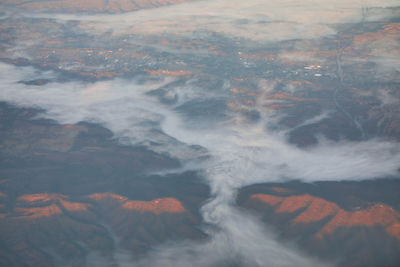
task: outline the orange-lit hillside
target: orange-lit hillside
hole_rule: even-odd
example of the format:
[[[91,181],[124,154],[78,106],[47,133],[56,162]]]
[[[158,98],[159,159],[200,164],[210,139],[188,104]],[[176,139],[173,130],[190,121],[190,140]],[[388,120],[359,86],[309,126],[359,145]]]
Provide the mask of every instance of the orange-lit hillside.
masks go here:
[[[18,198],[19,201],[22,201],[31,204],[39,203],[39,202],[43,203],[51,201],[55,201],[60,199],[64,199],[67,197],[63,195],[55,194],[44,193],[42,194],[35,194],[23,195],[19,197]]]
[[[16,208],[15,210],[19,216],[20,217],[26,219],[34,219],[42,217],[47,217],[59,214],[62,214],[62,209],[61,211],[60,207],[55,204],[53,204],[45,207],[19,208]]]
[[[181,213],[185,211],[185,209],[181,203],[177,200],[173,198],[165,198],[157,199],[150,201],[141,201],[129,200],[125,197],[116,194],[110,193],[97,193],[89,196],[90,198],[98,201],[103,200],[112,200],[110,199],[117,200],[119,203],[121,208],[128,210],[131,210],[143,212],[150,212],[158,215],[162,213]]]
[[[272,94],[267,96],[268,99],[284,100],[291,101],[304,101],[305,99],[303,98],[291,96],[289,93],[278,93],[276,94]]]
[[[62,214],[64,210],[71,212],[83,211],[87,211],[91,204],[70,201],[66,195],[42,193],[44,194],[34,194],[19,196],[16,207],[14,210],[14,215],[25,218],[39,218],[41,217]],[[158,215],[162,213],[182,213],[186,211],[181,202],[173,198],[165,198],[155,199],[151,201],[140,201],[130,200],[123,196],[111,193],[96,193],[89,196],[89,198],[97,201],[101,207],[102,201],[116,200],[120,208],[127,210],[138,211],[143,213],[146,212],[150,212]]]
[[[329,220],[316,235],[316,237],[333,234],[338,227],[347,227],[360,226],[371,227],[377,225],[384,227],[387,233],[399,239],[400,239],[400,214],[392,208],[386,205],[376,204],[366,209],[355,211],[347,211],[342,209],[334,203],[321,198],[312,196],[307,194],[298,196],[281,197],[265,194],[254,194],[250,198],[259,200],[269,205],[274,207],[274,212],[279,213],[292,213],[300,211],[302,212],[292,220],[292,223],[301,223],[305,224],[320,221],[326,218]]]
[[[18,197],[17,202],[17,206],[14,210],[16,213],[16,215],[22,218],[29,218],[33,219],[35,218],[46,217],[54,215],[62,214],[64,210],[71,212],[81,211],[85,211],[89,208],[89,204],[69,201],[67,196],[58,194],[52,194],[45,193],[41,194],[33,194],[25,195]]]
[[[182,70],[178,70],[174,71],[170,70],[147,70],[146,72],[150,74],[151,75],[159,75],[176,76],[183,76],[190,75],[193,73],[188,71]]]

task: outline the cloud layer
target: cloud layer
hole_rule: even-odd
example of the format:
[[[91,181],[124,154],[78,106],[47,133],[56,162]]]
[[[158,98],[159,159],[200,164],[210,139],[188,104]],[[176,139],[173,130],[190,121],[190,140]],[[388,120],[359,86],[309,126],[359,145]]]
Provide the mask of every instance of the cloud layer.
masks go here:
[[[266,1],[258,0],[249,1],[231,0],[206,0],[190,2],[172,6],[117,15],[98,15],[94,16],[70,15],[39,15],[39,17],[52,17],[62,21],[71,20],[79,20],[82,28],[91,33],[103,33],[111,30],[115,35],[128,34],[155,35],[186,36],[192,36],[199,32],[205,31],[216,32],[231,37],[249,39],[255,41],[265,42],[298,39],[308,39],[331,35],[336,33],[334,24],[351,23],[359,22],[363,20],[375,21],[391,15],[391,11],[384,8],[399,6],[398,1],[392,0],[379,1],[375,0],[339,1],[324,0],[320,1],[310,0],[302,1],[300,5],[296,0],[281,1],[277,0]],[[369,8],[368,17],[363,17],[363,8]]]
[[[41,76],[52,77],[51,73],[38,73],[31,67],[18,68],[7,64],[0,64],[0,100],[10,102],[22,107],[35,107],[44,109],[43,117],[50,118],[62,123],[77,123],[81,121],[88,121],[101,124],[109,129],[124,143],[146,145],[151,149],[163,153],[167,153],[188,163],[196,161],[212,191],[212,198],[201,209],[205,222],[216,227],[206,228],[211,237],[210,241],[203,243],[185,243],[171,244],[157,248],[150,257],[135,263],[140,266],[187,266],[194,262],[199,266],[211,266],[221,264],[229,264],[229,260],[240,262],[247,266],[263,266],[267,261],[272,266],[309,266],[322,264],[303,256],[294,249],[279,243],[271,232],[265,229],[251,216],[243,213],[234,207],[236,192],[240,187],[255,183],[298,179],[308,182],[326,180],[358,180],[399,175],[400,144],[376,140],[360,142],[332,142],[321,140],[317,146],[307,149],[301,149],[287,143],[283,133],[267,131],[265,126],[271,119],[262,107],[258,107],[261,117],[258,123],[249,123],[239,118],[237,113],[226,110],[227,116],[218,118],[217,122],[204,122],[204,116],[190,116],[191,110],[184,110],[185,116],[179,108],[192,101],[202,99],[205,103],[216,98],[230,98],[225,88],[209,91],[204,88],[204,93],[198,94],[190,82],[180,87],[164,87],[175,79],[167,78],[140,83],[136,81],[118,79],[110,81],[91,83],[70,82],[62,83],[53,82],[42,86],[34,86],[18,83],[28,77]],[[179,100],[174,104],[161,104],[158,98],[148,93],[162,87],[175,95]],[[192,149],[190,145],[197,145],[207,149],[208,160],[199,160],[204,154]]]
[[[236,263],[245,266],[320,266],[324,264],[299,253],[297,249],[289,244],[281,244],[271,230],[266,229],[257,219],[234,206],[238,188],[255,183],[283,181],[297,179],[307,182],[330,180],[358,180],[399,176],[400,160],[400,144],[376,139],[360,142],[320,140],[318,145],[304,150],[287,143],[284,132],[268,132],[266,125],[273,122],[271,115],[263,108],[261,98],[255,108],[261,118],[255,122],[249,122],[239,114],[229,109],[228,103],[232,97],[227,87],[215,88],[200,88],[199,84],[189,80],[178,86],[172,84],[178,77],[118,79],[93,83],[71,82],[62,83],[51,82],[41,86],[26,85],[18,82],[41,78],[54,80],[56,76],[53,72],[41,72],[29,67],[16,67],[0,63],[0,101],[6,101],[22,107],[31,107],[43,109],[42,117],[53,119],[61,123],[77,123],[83,121],[98,123],[111,130],[119,141],[126,145],[143,145],[159,153],[166,153],[181,160],[185,169],[195,168],[201,171],[205,180],[211,187],[211,198],[201,209],[205,224],[204,229],[210,236],[210,240],[199,242],[168,243],[154,249],[149,256],[138,260],[133,260],[127,252],[118,248],[113,259],[103,259],[95,253],[88,255],[87,264],[108,266],[115,263],[121,266],[231,266]],[[354,1],[306,0],[301,2],[293,0],[246,1],[236,0],[206,0],[118,15],[85,16],[53,14],[24,14],[28,16],[52,18],[62,23],[71,20],[79,21],[79,29],[91,35],[112,32],[114,37],[122,36],[134,44],[142,42],[137,36],[156,36],[172,38],[190,38],[213,32],[238,40],[250,40],[254,44],[263,44],[285,40],[327,37],[337,33],[337,24],[379,20],[394,15],[386,8],[400,5],[397,0],[358,0]],[[391,43],[376,41],[370,49],[378,64],[396,66],[390,69],[398,70],[398,61],[389,53],[374,52],[376,47],[395,48],[398,40],[392,37]],[[329,118],[330,113],[322,113],[300,124],[305,125]],[[163,90],[163,96],[174,100],[167,103],[160,102],[156,90]],[[145,47],[158,48],[163,44],[146,44]],[[22,46],[22,50],[31,45],[27,43]],[[167,50],[173,53],[182,53],[177,50]],[[366,8],[370,10],[364,18]]]

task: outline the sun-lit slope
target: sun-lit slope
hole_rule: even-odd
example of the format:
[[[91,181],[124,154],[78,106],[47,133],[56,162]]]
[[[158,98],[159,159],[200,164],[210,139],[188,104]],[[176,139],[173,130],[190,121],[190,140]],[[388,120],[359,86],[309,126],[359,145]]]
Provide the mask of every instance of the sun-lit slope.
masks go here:
[[[390,266],[399,262],[400,240],[400,215],[397,204],[397,197],[388,191],[386,186],[374,189],[373,184],[341,183],[326,182],[322,187],[314,185],[306,185],[299,183],[294,186],[284,187],[257,185],[245,188],[239,196],[238,202],[242,206],[259,214],[264,222],[275,227],[281,237],[286,240],[295,240],[301,248],[316,256],[337,261],[340,266],[376,266],[380,264]],[[386,183],[394,188],[399,184],[387,180]],[[386,191],[386,196],[381,194]]]
[[[88,0],[84,1],[74,0],[58,0],[36,1],[31,1],[20,0],[16,1],[4,1],[19,8],[41,11],[70,12],[90,12],[97,13],[102,12],[113,13],[133,11],[141,9],[151,8],[184,2],[187,0],[116,0],[111,0],[107,1],[99,0]]]
[[[59,214],[63,214],[63,211],[68,212],[79,212],[88,211],[90,205],[85,203],[71,202],[67,196],[55,194],[50,194],[46,193],[44,194],[40,194],[24,195],[18,198],[17,207],[13,210],[16,212],[17,216],[26,219],[34,219],[43,217],[47,217]]]
[[[122,146],[111,139],[111,135],[106,129],[90,124],[68,124],[60,125],[48,120],[30,120],[37,112],[30,109],[19,109],[0,103],[0,238],[0,266],[97,266],[97,263],[89,264],[91,256],[96,255],[111,260],[119,250],[127,251],[128,255],[140,254],[164,242],[175,240],[205,238],[198,228],[201,222],[198,212],[200,204],[208,197],[208,187],[198,181],[194,173],[187,173],[162,176],[154,175],[148,176],[143,174],[143,169],[147,166],[157,167],[180,166],[164,156],[139,148]]]
[[[151,246],[170,239],[201,238],[203,235],[190,225],[198,224],[197,219],[188,212],[180,201],[174,198],[163,198],[146,201],[131,200],[126,197],[112,193],[95,193],[88,196],[83,196],[76,200],[72,200],[70,196],[58,194],[44,193],[40,194],[29,194],[18,197],[12,208],[0,216],[0,234],[3,243],[9,251],[0,251],[0,266],[23,266],[27,264],[33,266],[53,266],[57,259],[75,266],[83,263],[88,255],[93,252],[101,253],[107,257],[111,257],[115,247],[121,247],[134,254],[143,252]]]
[[[274,207],[274,212],[279,213],[291,213],[300,212],[296,217],[290,221],[295,224],[300,223],[308,224],[306,223],[318,222],[328,218],[328,222],[314,235],[320,239],[323,235],[334,234],[337,229],[344,227],[364,226],[366,227],[381,226],[385,228],[386,232],[400,240],[400,232],[393,231],[400,222],[400,213],[396,211],[392,208],[386,205],[376,204],[366,209],[355,211],[347,211],[340,208],[335,203],[327,201],[321,198],[312,196],[307,194],[298,196],[281,197],[265,194],[255,194],[250,197]]]
[[[79,265],[83,263],[85,258],[85,251],[96,250],[107,252],[107,250],[112,249],[112,242],[107,236],[107,232],[100,226],[87,222],[94,219],[95,215],[89,209],[90,205],[86,203],[80,203],[72,201],[65,195],[51,194],[41,194],[25,195],[18,197],[15,203],[11,203],[11,207],[7,212],[0,220],[0,233],[2,246],[6,247],[8,250],[0,250],[0,266],[52,266],[57,263],[57,260],[68,261],[72,264]]]
[[[151,245],[155,245],[163,241],[188,238],[193,239],[202,238],[204,235],[193,227],[199,223],[198,218],[192,214],[188,209],[186,209],[180,201],[174,198],[161,198],[148,201],[141,201],[131,200],[121,195],[110,193],[95,193],[88,197],[95,208],[99,218],[107,224],[120,238],[121,245],[136,254],[147,250]]]
[[[90,194],[90,198],[98,201],[111,200],[115,200],[120,203],[122,209],[142,212],[150,212],[158,215],[162,213],[181,213],[185,212],[185,209],[181,203],[177,200],[173,198],[167,198],[157,199],[150,201],[139,201],[129,200],[125,197],[111,193],[96,193],[91,195]]]

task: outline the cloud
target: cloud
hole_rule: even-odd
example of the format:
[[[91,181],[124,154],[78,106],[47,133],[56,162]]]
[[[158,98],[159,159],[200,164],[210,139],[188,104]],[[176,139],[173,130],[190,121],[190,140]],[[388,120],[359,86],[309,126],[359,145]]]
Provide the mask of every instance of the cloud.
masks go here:
[[[87,32],[99,34],[112,31],[114,35],[138,34],[143,35],[194,36],[200,32],[216,32],[231,37],[263,42],[296,39],[309,39],[332,35],[337,33],[333,24],[360,22],[363,14],[362,7],[367,7],[375,11],[370,13],[367,19],[373,21],[381,19],[386,16],[390,15],[390,11],[384,8],[398,6],[398,1],[392,0],[379,1],[375,0],[338,1],[322,0],[324,1],[306,0],[300,4],[294,0],[287,0],[283,1],[277,0],[266,1],[256,0],[251,1],[229,0],[210,0],[184,3],[177,5],[116,15],[51,15],[47,14],[35,15],[37,17],[52,17],[61,21],[72,20],[79,20],[80,24]]]
[[[174,77],[162,79],[142,84],[134,81],[127,81],[122,79],[93,83],[70,82],[64,83],[52,82],[42,86],[28,86],[18,81],[31,79],[39,74],[31,67],[18,68],[5,64],[0,64],[0,76],[1,82],[0,99],[20,106],[42,108],[46,110],[40,117],[53,119],[63,124],[75,123],[86,121],[101,124],[112,131],[117,139],[126,144],[133,145],[147,145],[154,144],[150,147],[158,152],[167,153],[182,159],[189,159],[196,156],[197,151],[186,146],[180,145],[178,141],[162,133],[159,123],[171,112],[158,103],[156,99],[146,96],[148,92],[161,87],[173,81]]]
[[[328,266],[327,264],[304,256],[288,244],[283,245],[276,241],[276,237],[272,232],[250,215],[230,207],[218,205],[218,212],[222,219],[219,223],[221,230],[210,230],[211,240],[201,243],[197,243],[189,241],[178,243],[168,243],[156,248],[146,257],[136,262],[135,266],[175,266],[179,267],[192,266],[206,267],[215,266],[265,266],[266,264],[273,267],[278,266]]]
[[[88,254],[88,265],[151,266],[227,266],[237,263],[247,266],[318,266],[325,264],[300,253],[293,245],[279,243],[276,236],[255,218],[234,206],[237,189],[254,183],[284,181],[296,179],[308,182],[327,180],[359,180],[399,176],[400,158],[400,144],[376,139],[359,142],[340,141],[334,142],[321,139],[318,145],[303,150],[287,143],[284,132],[271,132],[266,129],[266,124],[273,123],[273,118],[262,106],[262,100],[255,108],[261,118],[255,123],[249,123],[227,107],[221,107],[231,96],[226,88],[201,88],[198,82],[190,81],[178,86],[170,86],[177,78],[171,77],[152,79],[143,83],[135,79],[118,79],[93,83],[71,82],[62,83],[51,82],[41,86],[32,86],[18,82],[41,78],[55,80],[56,74],[49,72],[40,72],[30,67],[16,67],[0,63],[0,101],[7,101],[19,106],[40,108],[46,111],[39,116],[56,120],[60,123],[76,123],[83,121],[98,123],[111,130],[119,141],[126,145],[143,145],[159,153],[166,153],[181,160],[185,164],[182,171],[194,167],[202,172],[206,181],[211,187],[211,199],[200,209],[205,223],[204,231],[210,235],[209,241],[197,242],[189,241],[164,244],[155,248],[147,257],[133,261],[129,254],[117,247],[113,257],[103,259],[95,253]],[[365,19],[373,21],[388,17],[389,11],[384,8],[400,5],[397,0],[319,0],[306,0],[301,2],[293,0],[246,1],[238,0],[207,0],[117,15],[100,15],[24,14],[39,18],[52,18],[62,23],[72,20],[77,20],[80,29],[91,35],[112,32],[115,37],[123,36],[133,43],[141,44],[135,36],[165,36],[172,38],[196,37],[209,32],[215,32],[231,38],[251,40],[262,44],[293,39],[312,39],[334,35],[337,31],[335,24],[352,23],[362,21],[362,7],[369,7],[373,12]],[[389,47],[386,41],[377,40],[370,48],[371,54],[381,66],[391,65],[390,71],[399,69],[396,54],[389,53],[398,43],[397,39],[391,38]],[[20,42],[18,47],[8,50],[18,55],[24,55],[26,48],[34,44]],[[302,125],[314,123],[329,117],[326,112],[306,121]],[[281,55],[301,61],[308,59],[294,54]],[[169,101],[160,102],[155,91],[162,91],[163,97]],[[152,44],[152,48],[163,49],[161,44]],[[200,146],[205,149],[197,149],[190,145]],[[165,50],[175,53],[183,52],[176,50]],[[260,87],[269,85],[260,83]],[[211,116],[216,119],[207,120]]]
[[[319,144],[309,149],[301,149],[287,143],[283,133],[267,131],[265,126],[270,120],[270,116],[261,105],[257,107],[260,114],[260,122],[251,124],[234,117],[241,116],[235,112],[225,111],[229,116],[218,118],[217,122],[204,123],[204,116],[190,116],[191,110],[184,110],[185,116],[176,109],[196,99],[211,100],[215,98],[223,99],[229,97],[228,89],[224,88],[209,90],[203,88],[203,93],[195,93],[202,88],[196,88],[189,82],[179,88],[166,86],[176,78],[171,77],[140,83],[130,80],[117,79],[110,81],[91,83],[72,82],[62,83],[53,82],[42,86],[34,86],[18,83],[19,81],[39,74],[31,67],[20,68],[0,63],[0,100],[10,102],[22,107],[40,107],[46,111],[41,116],[56,120],[61,123],[76,123],[82,121],[89,121],[99,123],[113,131],[116,137],[126,144],[141,144],[161,153],[167,153],[191,164],[195,160],[211,188],[212,194],[210,201],[202,207],[201,212],[206,223],[215,226],[206,230],[211,240],[201,243],[194,242],[169,244],[156,248],[149,257],[134,263],[140,266],[211,266],[225,263],[229,266],[229,260],[240,262],[247,266],[264,266],[266,262],[273,266],[311,266],[320,264],[299,253],[292,247],[279,243],[271,231],[265,230],[256,219],[234,207],[236,193],[239,188],[254,183],[299,179],[308,182],[327,180],[360,180],[399,175],[400,159],[400,144],[376,139],[360,142],[333,142],[321,140]],[[173,104],[161,104],[157,97],[149,93],[162,88],[177,96],[179,100]],[[190,145],[197,145],[206,149],[208,159],[199,159],[205,154],[192,149]],[[323,114],[314,119],[324,119]],[[114,256],[115,260],[126,258]]]

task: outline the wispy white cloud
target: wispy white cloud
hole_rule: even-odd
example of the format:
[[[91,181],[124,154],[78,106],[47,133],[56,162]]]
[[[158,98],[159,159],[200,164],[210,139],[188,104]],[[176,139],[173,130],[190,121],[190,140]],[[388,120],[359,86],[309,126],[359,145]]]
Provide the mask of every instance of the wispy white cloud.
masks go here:
[[[273,267],[282,266],[329,266],[328,264],[305,256],[289,244],[284,245],[276,241],[276,236],[268,229],[249,214],[245,213],[234,208],[223,205],[218,205],[217,209],[220,217],[218,224],[221,230],[210,230],[211,240],[200,243],[189,241],[177,243],[168,243],[158,247],[151,252],[148,256],[134,263],[138,266],[175,266],[179,267],[192,266],[204,267],[215,266],[265,266],[266,264]]]
[[[54,119],[62,123],[76,123],[80,121],[89,121],[99,123],[108,128],[129,144],[143,144],[154,150],[168,152],[184,160],[194,159],[200,156],[197,152],[191,150],[188,145],[199,145],[205,148],[210,158],[198,163],[212,191],[212,198],[201,210],[205,222],[218,226],[221,230],[209,231],[212,240],[202,243],[180,243],[158,248],[151,257],[136,264],[158,266],[186,266],[191,263],[201,266],[211,266],[225,260],[231,256],[241,260],[249,266],[263,266],[266,261],[272,266],[289,266],[294,264],[298,266],[312,266],[315,262],[276,241],[274,235],[262,228],[254,218],[237,210],[234,205],[237,188],[254,183],[299,179],[308,182],[326,180],[361,180],[399,175],[400,159],[400,144],[376,140],[357,142],[342,141],[338,142],[322,141],[317,145],[308,149],[301,149],[287,143],[282,133],[270,132],[264,128],[270,118],[268,113],[259,108],[261,118],[259,124],[247,124],[241,120],[230,119],[238,115],[232,111],[231,117],[212,124],[201,124],[202,117],[184,116],[174,110],[177,106],[197,98],[211,99],[224,94],[226,89],[209,91],[201,96],[193,92],[194,88],[189,84],[179,89],[171,89],[179,98],[178,104],[170,105],[161,104],[157,98],[146,93],[169,83],[174,78],[167,78],[139,84],[132,80],[116,80],[86,84],[78,82],[58,83],[50,83],[43,86],[29,86],[18,82],[34,72],[32,68],[19,68],[0,63],[0,100],[26,107],[39,107],[46,110],[43,116]],[[153,142],[160,144],[154,147]]]
[[[128,266],[208,266],[228,264],[230,259],[240,262],[247,266],[319,266],[323,264],[299,253],[296,248],[279,243],[274,234],[259,223],[257,219],[234,207],[236,192],[241,187],[255,183],[298,179],[308,182],[327,180],[358,180],[399,176],[400,160],[400,144],[376,139],[359,142],[320,140],[319,144],[307,149],[302,149],[287,143],[283,133],[267,131],[265,125],[273,119],[260,105],[255,107],[260,114],[259,123],[249,124],[238,118],[239,114],[227,110],[227,116],[211,124],[202,117],[183,116],[176,108],[195,100],[211,101],[217,98],[230,98],[226,88],[210,90],[196,86],[189,82],[182,86],[164,86],[174,81],[173,77],[139,83],[134,80],[118,79],[93,83],[72,82],[60,83],[54,82],[41,86],[31,86],[17,82],[40,77],[54,77],[52,73],[43,74],[30,67],[19,68],[0,63],[0,100],[26,107],[37,107],[45,110],[42,116],[63,123],[74,123],[85,121],[98,123],[111,130],[120,141],[128,145],[140,144],[161,153],[167,153],[188,163],[186,168],[196,160],[196,169],[201,169],[212,191],[211,200],[200,209],[206,223],[217,227],[206,228],[211,239],[203,242],[168,243],[158,247],[146,258],[133,262],[130,256],[118,250],[114,258],[100,262]],[[248,1],[236,0],[204,0],[173,6],[116,15],[78,16],[74,15],[48,14],[32,15],[38,17],[50,17],[62,22],[77,19],[80,28],[90,34],[99,34],[111,31],[114,36],[147,35],[156,35],[172,37],[192,37],[201,32],[215,32],[234,38],[243,38],[262,43],[296,39],[311,39],[336,34],[336,24],[358,22],[362,20],[362,7],[383,8],[370,13],[366,20],[378,20],[389,14],[385,7],[399,6],[398,0],[320,0],[306,0],[301,2],[293,0]],[[398,72],[398,59],[389,53],[399,42],[392,38],[389,51],[385,50],[384,56],[373,53],[373,47],[388,48],[387,44],[375,43],[370,52],[382,66],[389,62]],[[157,98],[147,93],[163,87],[166,97],[178,100],[170,105],[160,103]],[[303,125],[322,120],[328,116],[324,113],[303,123]],[[88,260],[98,266],[98,255],[90,254]],[[205,148],[206,152],[193,149],[189,145],[198,145]],[[205,152],[209,155],[207,160],[198,160]],[[24,52],[25,46],[16,50]],[[296,58],[301,62],[305,58]],[[269,85],[260,83],[260,87]]]
[[[277,41],[300,38],[305,39],[331,35],[337,33],[333,24],[358,22],[362,20],[362,7],[368,7],[372,9],[376,7],[381,8],[399,6],[398,1],[392,0],[379,1],[375,0],[339,1],[324,0],[322,1],[308,0],[300,2],[293,0],[280,1],[276,0],[267,1],[255,0],[251,1],[229,0],[204,0],[185,3],[171,6],[116,15],[55,15],[43,14],[38,16],[53,17],[62,21],[69,20],[79,20],[82,28],[91,33],[101,33],[109,31],[113,31],[115,35],[128,34],[190,36],[199,31],[206,31],[217,32],[232,37],[249,39],[255,41]],[[388,15],[391,12],[382,9],[371,13],[366,20],[378,20]]]

